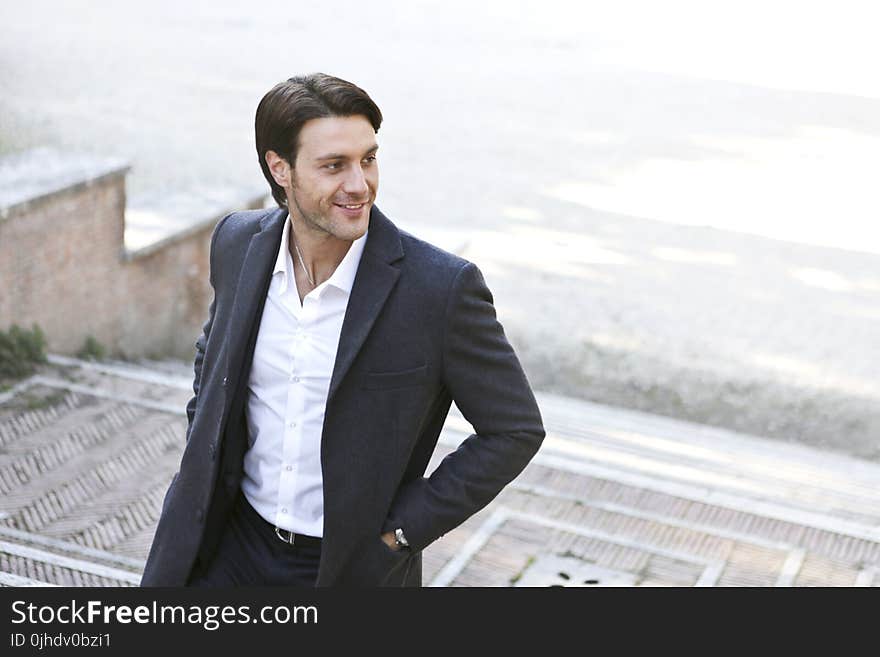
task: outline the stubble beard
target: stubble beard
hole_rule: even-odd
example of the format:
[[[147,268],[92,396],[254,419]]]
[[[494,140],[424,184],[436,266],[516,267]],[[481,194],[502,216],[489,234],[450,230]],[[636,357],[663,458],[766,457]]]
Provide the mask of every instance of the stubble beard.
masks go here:
[[[362,231],[360,235],[350,236],[340,235],[334,231],[335,223],[333,219],[330,215],[332,211],[332,202],[327,214],[306,212],[299,203],[296,193],[296,185],[291,187],[290,198],[288,204],[288,211],[291,212],[290,202],[292,199],[293,205],[296,209],[296,213],[307,230],[316,233],[322,237],[329,237],[349,242],[353,241],[363,235]],[[371,209],[374,196],[371,188],[368,201]],[[292,221],[296,218],[291,217]]]
[[[326,225],[332,223],[329,221],[321,221],[323,215],[310,213],[306,212],[299,203],[296,194],[295,187],[291,189],[291,199],[296,210],[298,217],[305,226],[307,230],[319,233],[323,236],[335,236],[332,231],[327,229]],[[289,210],[293,209],[289,207]]]

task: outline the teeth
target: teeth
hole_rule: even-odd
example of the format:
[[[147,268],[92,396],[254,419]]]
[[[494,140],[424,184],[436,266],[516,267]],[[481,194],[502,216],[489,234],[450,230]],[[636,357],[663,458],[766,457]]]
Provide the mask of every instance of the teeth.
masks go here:
[[[363,204],[359,204],[357,205],[345,205],[344,207],[348,208],[349,209],[355,209],[359,208],[363,206]]]

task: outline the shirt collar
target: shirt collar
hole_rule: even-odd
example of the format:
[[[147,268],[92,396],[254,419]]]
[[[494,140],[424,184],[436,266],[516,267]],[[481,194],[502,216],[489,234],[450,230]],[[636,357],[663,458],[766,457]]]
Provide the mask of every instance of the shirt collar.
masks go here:
[[[364,235],[353,241],[348,251],[329,279],[325,283],[329,286],[333,286],[345,292],[350,294],[363,252],[369,230],[367,230]],[[273,272],[273,276],[279,272],[283,274],[279,293],[284,294],[290,285],[294,285],[294,264],[290,254],[290,241],[291,219],[288,213],[283,229],[281,242]]]
[[[289,213],[283,228],[281,243],[273,272],[273,276],[279,272],[283,275],[280,286],[279,293],[284,294],[288,287],[289,283],[293,281],[293,264],[289,250],[289,236],[291,223]]]
[[[327,282],[328,285],[332,285],[350,295],[362,255],[369,230],[367,230],[361,237],[353,241],[348,251]]]

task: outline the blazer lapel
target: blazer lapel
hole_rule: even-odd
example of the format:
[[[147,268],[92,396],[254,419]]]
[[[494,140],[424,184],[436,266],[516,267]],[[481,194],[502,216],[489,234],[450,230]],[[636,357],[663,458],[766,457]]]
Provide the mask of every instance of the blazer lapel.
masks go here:
[[[233,318],[226,346],[226,371],[228,390],[236,390],[241,372],[243,359],[247,350],[247,340],[261,314],[272,270],[275,263],[283,227],[287,214],[286,210],[280,208],[268,214],[260,222],[260,231],[251,237],[241,268],[230,317]],[[232,395],[227,395],[226,405],[228,406]]]
[[[341,331],[337,354],[328,394],[328,404],[335,394],[361,348],[400,275],[400,270],[391,264],[404,256],[398,229],[373,205],[371,212],[368,236],[350,295]]]
[[[400,274],[399,269],[391,264],[404,256],[398,229],[374,206],[371,212],[369,233],[353,285],[341,331],[337,354],[328,395],[328,403],[332,399],[362,346]],[[230,317],[235,318],[226,346],[226,372],[229,390],[236,390],[239,382],[248,339],[261,313],[280,242],[286,211],[278,208],[260,221],[261,230],[251,237],[241,269]],[[232,396],[227,394],[227,408]]]

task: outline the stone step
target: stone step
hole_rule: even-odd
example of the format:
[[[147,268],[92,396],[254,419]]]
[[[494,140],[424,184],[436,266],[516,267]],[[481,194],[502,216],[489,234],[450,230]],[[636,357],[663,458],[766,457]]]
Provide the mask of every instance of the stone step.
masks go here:
[[[537,396],[548,432],[544,445],[523,473],[486,508],[424,550],[425,584],[444,586],[879,586],[880,578],[880,466],[808,448],[538,392]],[[126,363],[93,363],[52,356],[52,366],[0,396],[0,585],[130,586],[137,583],[153,535],[163,496],[182,454],[191,381],[171,364],[158,369]],[[427,472],[431,472],[473,429],[454,406]]]
[[[425,581],[434,586],[578,585],[551,572],[551,565],[574,560],[584,567],[575,571],[592,573],[578,581],[597,580],[593,585],[634,586],[879,586],[880,542],[843,528],[831,529],[776,518],[751,510],[714,504],[547,465],[537,459],[485,509],[433,544],[425,554]],[[452,448],[444,447],[435,458],[439,461]],[[824,523],[834,526],[834,517]]]
[[[143,564],[142,560],[126,558],[106,551],[97,550],[74,543],[50,538],[0,525],[0,586],[135,586],[139,584]]]
[[[537,397],[544,417],[547,436],[538,457],[594,474],[627,479],[700,499],[727,500],[737,505],[787,508],[794,513],[823,515],[865,526],[880,535],[880,465],[800,445],[786,444],[678,420],[539,393]],[[473,429],[454,406],[447,424],[447,445],[454,445]]]
[[[0,427],[4,428],[0,467],[0,585],[130,586],[138,583],[167,487],[182,455],[186,422],[184,410],[187,394],[176,381],[132,368],[108,371],[100,365],[65,359],[17,386],[0,401]]]

